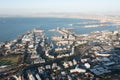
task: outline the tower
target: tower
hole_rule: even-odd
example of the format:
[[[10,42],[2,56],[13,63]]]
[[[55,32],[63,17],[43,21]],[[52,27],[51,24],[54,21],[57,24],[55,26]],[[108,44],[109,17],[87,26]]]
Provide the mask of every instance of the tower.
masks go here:
[[[74,52],[75,49],[75,46],[73,46],[72,49],[71,53],[74,54],[75,50]]]

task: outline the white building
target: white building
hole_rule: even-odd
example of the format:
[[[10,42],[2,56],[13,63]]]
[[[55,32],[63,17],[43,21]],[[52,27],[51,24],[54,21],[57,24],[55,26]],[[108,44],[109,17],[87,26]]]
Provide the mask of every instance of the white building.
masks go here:
[[[78,72],[79,73],[85,73],[87,71],[85,69],[77,68],[73,69],[72,70],[71,68],[70,73]]]

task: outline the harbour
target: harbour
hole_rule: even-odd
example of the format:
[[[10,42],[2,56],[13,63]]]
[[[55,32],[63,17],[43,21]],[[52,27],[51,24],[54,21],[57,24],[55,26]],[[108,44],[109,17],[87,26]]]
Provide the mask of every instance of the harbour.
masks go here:
[[[67,18],[26,18],[22,17],[24,18],[0,18],[1,23],[0,24],[0,35],[1,39],[0,37],[0,42],[5,41],[11,40],[15,39],[18,35],[24,34],[25,32],[35,28],[40,29],[41,29],[45,30],[45,34],[47,34],[47,36],[59,35],[60,34],[54,33],[54,31],[51,32],[50,30],[55,30],[53,29],[57,27],[64,28],[62,27],[68,28],[72,28],[71,31],[75,32],[77,34],[86,34],[97,30],[100,31],[104,30],[108,30],[113,31],[111,30],[115,30],[119,29],[114,26],[108,25],[111,27],[94,27],[91,29],[92,28],[87,29],[87,27],[85,30],[84,26],[88,26],[87,21],[90,24],[95,23],[95,24],[97,23],[98,25],[98,20],[86,19],[79,19],[71,18],[73,19]],[[7,28],[7,32],[6,30]],[[100,23],[101,25],[101,22]]]

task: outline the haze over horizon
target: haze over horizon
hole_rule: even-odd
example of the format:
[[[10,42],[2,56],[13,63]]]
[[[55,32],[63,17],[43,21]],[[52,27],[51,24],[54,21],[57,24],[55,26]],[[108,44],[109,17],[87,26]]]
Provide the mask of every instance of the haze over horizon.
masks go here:
[[[62,14],[72,13],[75,14],[73,13],[89,14],[99,14],[106,15],[106,14],[110,15],[114,14],[112,15],[119,15],[120,11],[120,4],[119,6],[120,0],[2,0],[4,1],[0,1],[0,16],[36,16],[45,15],[49,15],[49,13],[52,14],[52,13],[57,15],[61,13]]]

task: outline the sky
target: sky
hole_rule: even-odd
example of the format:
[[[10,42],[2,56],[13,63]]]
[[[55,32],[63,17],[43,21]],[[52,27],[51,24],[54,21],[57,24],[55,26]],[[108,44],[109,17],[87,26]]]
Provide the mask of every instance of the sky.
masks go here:
[[[110,12],[115,13],[119,13],[120,11],[120,0],[0,0],[0,14],[5,15],[25,15],[29,14],[44,13],[65,13],[67,12],[71,13],[69,12],[78,13],[76,12],[85,13],[112,13]]]

